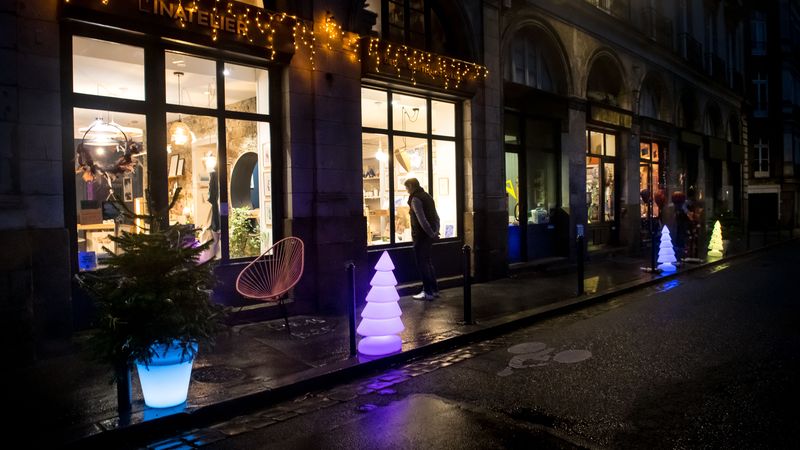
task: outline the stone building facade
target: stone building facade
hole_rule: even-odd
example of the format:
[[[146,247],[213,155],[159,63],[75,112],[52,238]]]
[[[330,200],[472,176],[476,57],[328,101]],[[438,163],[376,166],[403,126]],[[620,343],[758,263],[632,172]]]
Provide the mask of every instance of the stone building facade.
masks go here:
[[[363,295],[373,264],[385,249],[393,256],[401,285],[418,280],[403,218],[408,214],[401,182],[417,176],[437,201],[443,219],[442,238],[434,247],[434,261],[443,283],[460,279],[462,246],[471,245],[476,280],[503,278],[511,267],[541,258],[574,258],[576,233],[582,228],[590,250],[608,247],[636,252],[648,247],[653,222],[675,225],[672,195],[680,191],[707,212],[697,220],[703,228],[722,208],[741,214],[741,166],[748,128],[742,117],[742,22],[736,1],[655,2],[652,8],[624,1],[544,1],[488,0],[236,2],[214,22],[211,2],[198,1],[197,12],[178,11],[177,1],[63,1],[3,2],[0,13],[4,71],[0,79],[0,243],[3,249],[0,282],[3,342],[22,342],[20,348],[4,350],[31,359],[45,355],[74,330],[90,326],[91,308],[71,280],[86,258],[103,256],[93,240],[137,225],[109,218],[87,219],[110,191],[135,208],[147,189],[162,206],[176,185],[191,192],[169,218],[197,225],[201,239],[216,239],[219,284],[213,300],[236,307],[241,320],[276,317],[277,309],[238,297],[232,286],[236,275],[260,250],[284,236],[299,236],[306,242],[306,271],[289,304],[290,314],[343,312],[348,298],[344,264],[356,262],[359,289]],[[139,171],[101,188],[75,177],[75,148],[94,138],[92,124],[113,124],[147,149],[136,156]],[[236,14],[260,14],[261,7],[288,14],[272,16],[275,40],[270,45],[244,40]],[[233,207],[242,209],[254,247],[245,256],[231,254]],[[191,130],[180,143],[169,132],[176,121],[188,124]],[[120,140],[113,129],[106,138]]]

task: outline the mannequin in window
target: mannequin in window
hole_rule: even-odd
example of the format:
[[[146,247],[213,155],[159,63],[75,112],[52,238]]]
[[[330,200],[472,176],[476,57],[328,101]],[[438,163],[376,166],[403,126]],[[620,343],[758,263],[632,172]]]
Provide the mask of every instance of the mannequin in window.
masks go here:
[[[210,213],[209,224],[206,229],[210,232],[210,239],[212,243],[209,248],[203,251],[198,259],[201,263],[215,258],[219,250],[220,244],[220,226],[219,203],[219,197],[218,174],[215,169],[216,165],[216,159],[212,156],[207,156],[204,161],[209,172],[209,188],[207,201],[210,203]]]

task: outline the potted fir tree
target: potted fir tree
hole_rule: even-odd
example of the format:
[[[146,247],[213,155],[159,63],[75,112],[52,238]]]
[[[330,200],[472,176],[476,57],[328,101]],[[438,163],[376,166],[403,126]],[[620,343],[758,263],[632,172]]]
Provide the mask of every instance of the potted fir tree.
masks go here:
[[[180,190],[174,193],[169,206],[159,214],[136,216],[119,201],[123,215],[144,220],[148,227],[140,233],[122,232],[119,236],[110,238],[116,245],[117,252],[111,252],[106,266],[96,271],[79,273],[78,280],[93,299],[97,308],[96,330],[87,343],[97,358],[112,365],[115,369],[120,412],[130,411],[130,376],[132,364],[136,363],[146,405],[153,407],[177,406],[186,400],[193,359],[200,345],[212,343],[221,324],[222,308],[210,302],[209,295],[213,282],[211,262],[198,263],[199,254],[211,244],[197,245],[192,231],[183,225],[166,226],[166,213],[174,205]],[[166,382],[174,382],[178,385],[166,386]]]

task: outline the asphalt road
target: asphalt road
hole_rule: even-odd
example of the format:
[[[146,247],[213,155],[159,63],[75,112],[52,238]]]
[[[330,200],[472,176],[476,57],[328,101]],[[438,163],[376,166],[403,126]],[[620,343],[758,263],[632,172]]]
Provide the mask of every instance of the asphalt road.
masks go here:
[[[800,243],[794,242],[572,313],[544,321],[520,331],[427,360],[414,362],[384,374],[295,400],[309,403],[308,412],[292,417],[277,417],[280,408],[216,426],[227,437],[203,447],[218,449],[293,448],[349,449],[398,448],[457,449],[515,448],[800,448],[800,421],[796,410],[800,402]]]

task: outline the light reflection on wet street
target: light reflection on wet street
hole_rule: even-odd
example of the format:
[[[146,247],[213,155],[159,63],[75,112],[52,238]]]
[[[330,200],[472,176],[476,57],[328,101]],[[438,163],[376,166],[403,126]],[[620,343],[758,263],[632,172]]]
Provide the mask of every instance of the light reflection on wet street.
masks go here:
[[[800,390],[795,382],[800,371],[800,311],[796,299],[794,276],[800,261],[800,245],[794,244],[676,279],[577,312],[549,319],[517,332],[441,355],[401,366],[389,372],[350,383],[272,408],[272,414],[311,402],[334,402],[321,406],[305,406],[309,411],[250,430],[231,433],[221,425],[219,439],[209,448],[295,448],[527,448],[796,448],[799,429],[792,413],[800,398]]]

